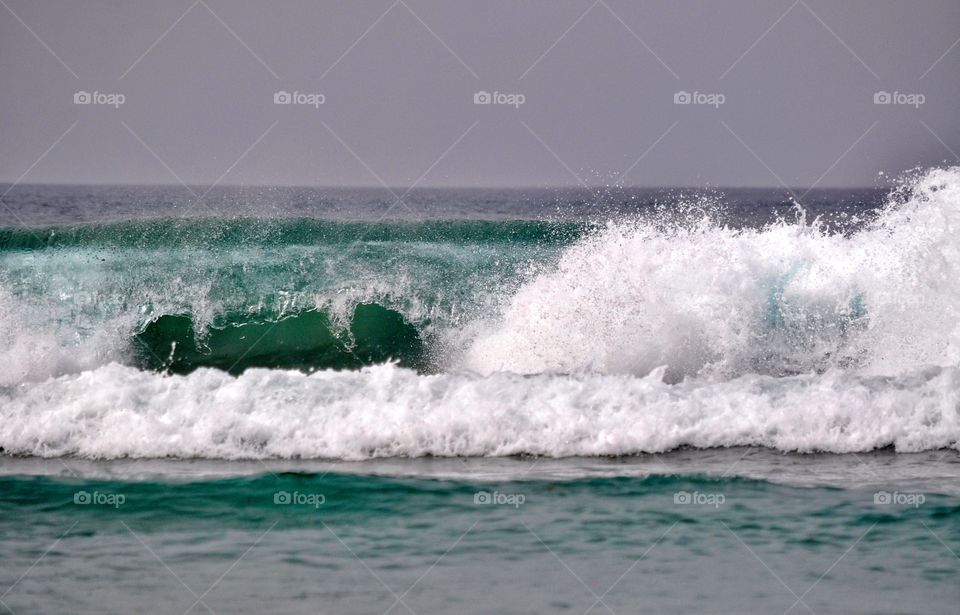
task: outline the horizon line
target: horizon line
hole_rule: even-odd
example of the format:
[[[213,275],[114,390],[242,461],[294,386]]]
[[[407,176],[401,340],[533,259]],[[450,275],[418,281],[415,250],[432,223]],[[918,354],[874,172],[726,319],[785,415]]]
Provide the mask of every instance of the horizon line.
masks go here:
[[[258,183],[250,184],[222,183],[213,185],[193,182],[182,183],[150,182],[143,183],[131,182],[74,182],[70,181],[36,182],[16,182],[0,180],[0,185],[8,187],[11,192],[17,187],[24,186],[45,187],[49,186],[62,187],[136,187],[177,188],[181,189],[198,188],[270,189],[281,188],[344,190],[378,190],[401,193],[422,190],[573,190],[598,191],[624,189],[679,190],[765,190],[791,192],[801,192],[823,190],[888,190],[891,186],[863,185],[821,186],[739,185],[647,185],[643,184],[607,185],[548,184],[544,185],[485,185],[481,186],[461,185],[387,186],[371,184],[298,184],[294,183],[262,184]]]

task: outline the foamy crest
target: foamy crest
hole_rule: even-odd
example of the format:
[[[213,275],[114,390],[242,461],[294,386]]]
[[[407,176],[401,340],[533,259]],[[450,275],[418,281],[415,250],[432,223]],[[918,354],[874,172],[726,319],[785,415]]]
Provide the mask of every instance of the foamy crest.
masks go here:
[[[960,353],[960,167],[931,171],[913,181],[905,203],[892,203],[878,221],[852,236],[828,233],[817,225],[779,223],[764,229],[733,230],[705,220],[691,226],[668,228],[646,222],[617,223],[567,249],[555,270],[532,278],[509,301],[500,317],[465,352],[464,365],[484,373],[507,371],[520,373],[571,372],[646,374],[660,365],[667,365],[670,380],[696,374],[728,378],[750,373],[781,375],[853,367],[874,374],[898,374],[925,365],[957,365]]]
[[[665,451],[681,447],[767,446],[787,451],[859,452],[892,445],[899,451],[918,451],[948,447],[960,448],[960,370],[955,368],[920,371],[897,379],[860,377],[844,371],[783,378],[753,375],[722,382],[689,379],[677,385],[664,384],[662,368],[645,377],[598,375],[578,377],[551,375],[527,377],[502,373],[487,377],[465,374],[422,375],[388,364],[351,372],[323,371],[308,376],[298,372],[253,369],[236,378],[207,368],[186,376],[164,377],[113,364],[80,374],[64,376],[33,386],[0,390],[0,444],[7,453],[52,456],[72,454],[85,457],[312,458],[360,459],[390,456],[497,456],[527,453],[557,457],[607,455]]]
[[[116,357],[118,353],[111,353],[110,349],[117,346],[114,340],[118,335],[106,328],[77,342],[77,335],[49,323],[40,307],[29,305],[17,299],[0,287],[0,388],[26,382],[42,380],[54,375],[90,369],[103,364],[106,356]]]

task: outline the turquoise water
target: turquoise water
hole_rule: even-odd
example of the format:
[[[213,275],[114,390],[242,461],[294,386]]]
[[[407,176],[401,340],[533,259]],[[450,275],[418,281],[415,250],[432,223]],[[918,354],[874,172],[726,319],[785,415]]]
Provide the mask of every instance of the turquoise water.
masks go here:
[[[960,502],[957,491],[960,458],[954,453],[904,462],[867,454],[864,476],[887,467],[887,474],[905,476],[925,466],[929,490],[917,504],[918,491],[887,481],[893,504],[876,503],[877,485],[850,487],[852,476],[833,476],[848,487],[831,485],[831,475],[849,464],[833,459],[784,458],[750,450],[717,456],[683,453],[634,464],[630,462],[451,461],[441,467],[392,461],[358,474],[354,465],[345,473],[334,464],[326,471],[251,465],[243,475],[227,476],[228,466],[178,467],[177,463],[111,466],[66,460],[19,466],[20,474],[0,477],[0,540],[5,545],[0,587],[13,587],[1,598],[12,612],[205,612],[224,612],[330,613],[438,612],[501,613],[589,612],[738,613],[750,612],[953,613],[960,594]],[[710,474],[739,460],[747,471],[780,466],[781,481]],[[670,464],[672,472],[643,476],[651,464]],[[88,493],[91,504],[74,503]]]

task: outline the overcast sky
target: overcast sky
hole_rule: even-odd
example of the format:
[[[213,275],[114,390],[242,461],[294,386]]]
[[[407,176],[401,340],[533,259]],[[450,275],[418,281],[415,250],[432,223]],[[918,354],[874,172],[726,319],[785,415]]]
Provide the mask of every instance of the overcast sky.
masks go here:
[[[533,186],[623,183],[632,185],[797,186],[876,185],[879,171],[892,175],[915,166],[956,162],[960,146],[960,2],[931,0],[596,1],[435,0],[301,1],[233,0],[101,1],[1,0],[0,13],[0,180],[26,182],[351,185],[432,186]],[[475,105],[477,91],[523,95]],[[292,104],[274,104],[277,91],[305,93]],[[101,94],[90,105],[73,102],[79,91]],[[876,92],[889,92],[891,104],[874,104]],[[676,93],[689,91],[691,104],[675,104]]]

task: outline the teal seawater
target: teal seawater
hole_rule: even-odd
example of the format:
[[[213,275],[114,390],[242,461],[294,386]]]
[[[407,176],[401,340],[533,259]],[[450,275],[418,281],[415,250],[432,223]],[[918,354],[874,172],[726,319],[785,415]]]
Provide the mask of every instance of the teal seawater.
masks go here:
[[[249,367],[313,369],[348,369],[394,359],[407,366],[425,370],[438,364],[444,332],[491,313],[502,292],[521,283],[520,271],[532,262],[549,262],[561,248],[586,233],[586,224],[533,221],[479,221],[475,220],[360,222],[322,220],[246,218],[225,220],[192,218],[149,220],[23,229],[0,228],[0,306],[21,321],[16,328],[56,338],[60,346],[89,345],[94,353],[84,361],[91,366],[115,360],[147,369],[185,373],[200,367],[216,367],[236,374]]]
[[[29,250],[76,247],[103,248],[214,247],[338,244],[348,244],[361,241],[368,242],[509,243],[566,243],[582,235],[593,225],[584,222],[510,221],[453,220],[373,222],[262,218],[251,217],[233,219],[199,218],[163,219],[32,228],[0,227],[0,251]]]
[[[955,607],[960,580],[960,503],[953,497],[928,493],[919,504],[900,491],[885,505],[872,490],[785,486],[759,480],[689,476],[622,477],[557,481],[525,480],[482,482],[337,474],[266,473],[262,476],[197,482],[170,480],[111,481],[8,476],[0,479],[0,552],[0,587],[12,587],[1,599],[14,612],[128,612],[132,603],[148,611],[281,612],[495,612],[732,612],[949,613]]]

